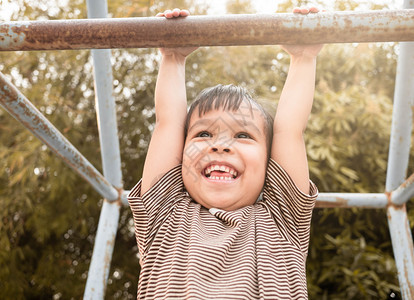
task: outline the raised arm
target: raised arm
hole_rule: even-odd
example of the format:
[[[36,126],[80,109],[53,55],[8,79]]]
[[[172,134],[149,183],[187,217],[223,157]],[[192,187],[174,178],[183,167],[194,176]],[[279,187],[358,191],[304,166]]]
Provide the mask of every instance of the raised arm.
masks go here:
[[[323,45],[290,45],[281,47],[290,54],[291,60],[288,75],[283,89],[281,95],[277,109],[274,124],[274,133],[271,154],[271,158],[280,164],[287,172],[301,191],[305,193],[309,193],[309,172],[305,144],[303,136],[311,110],[313,102],[315,84],[316,58]],[[317,13],[319,10],[315,8],[308,9],[304,8],[301,9],[297,8],[294,13],[306,14],[311,13]]]
[[[162,176],[172,168],[181,163],[184,143],[184,127],[187,111],[187,105],[185,81],[185,62],[187,56],[197,48],[177,48],[165,49],[160,49],[162,56],[155,91],[155,104],[156,122],[145,161],[142,179],[141,196]],[[156,16],[165,17],[169,19],[188,16],[188,11],[184,10],[175,9],[172,11],[169,10]]]

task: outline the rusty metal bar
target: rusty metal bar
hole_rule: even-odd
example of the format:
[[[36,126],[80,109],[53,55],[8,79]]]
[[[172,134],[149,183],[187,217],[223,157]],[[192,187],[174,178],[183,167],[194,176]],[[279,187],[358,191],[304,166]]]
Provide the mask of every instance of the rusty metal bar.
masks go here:
[[[386,194],[382,193],[320,193],[316,201],[315,207],[320,208],[332,208],[336,207],[347,208],[353,207],[366,208],[385,208],[388,202]]]
[[[138,18],[57,20],[9,22],[0,23],[0,51],[19,50],[47,50],[97,48],[138,48],[196,46],[262,45],[281,44],[298,44],[365,42],[414,41],[414,10],[380,10],[360,12],[321,12],[317,14],[302,15],[289,13],[267,14],[257,14],[214,16],[190,16],[186,18],[171,20],[156,17]]]
[[[0,105],[44,143],[68,165],[80,175],[88,182],[104,197],[112,201],[118,199],[118,192],[95,168],[43,115],[14,85],[8,81],[4,74],[0,73]]]
[[[410,198],[414,196],[414,175],[413,173],[410,177],[395,190],[391,193],[391,200],[393,204],[398,205],[402,205],[407,202]]]

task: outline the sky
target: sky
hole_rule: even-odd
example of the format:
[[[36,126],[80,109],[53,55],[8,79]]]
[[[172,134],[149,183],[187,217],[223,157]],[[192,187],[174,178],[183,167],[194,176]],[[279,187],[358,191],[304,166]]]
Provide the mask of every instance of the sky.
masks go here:
[[[278,2],[282,2],[279,0],[251,0],[258,13],[268,13],[277,12]],[[356,0],[356,2],[364,3],[364,2],[380,4],[389,4],[394,9],[402,9],[404,0]],[[225,9],[226,1],[224,0],[211,0],[207,1],[212,5],[208,12],[210,14],[221,14],[225,13]],[[324,8],[328,10],[332,7],[335,0],[326,0],[322,2],[327,4]],[[200,0],[200,2],[206,2],[206,1]]]
[[[252,2],[258,13],[268,13],[275,12],[277,9],[277,5],[278,1],[276,0],[254,0]],[[225,13],[225,11],[226,1],[222,0],[210,0],[211,7],[208,12],[210,14],[221,14]]]

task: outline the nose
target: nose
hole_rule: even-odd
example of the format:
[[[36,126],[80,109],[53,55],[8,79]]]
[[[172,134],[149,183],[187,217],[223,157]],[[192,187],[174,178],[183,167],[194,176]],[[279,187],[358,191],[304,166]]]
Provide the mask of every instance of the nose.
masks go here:
[[[221,153],[225,152],[227,153],[231,152],[231,146],[227,143],[223,143],[217,142],[212,145],[211,144],[210,151],[213,152]]]
[[[213,147],[211,148],[212,152],[228,152],[226,153],[230,152],[230,149],[229,148],[217,147]]]

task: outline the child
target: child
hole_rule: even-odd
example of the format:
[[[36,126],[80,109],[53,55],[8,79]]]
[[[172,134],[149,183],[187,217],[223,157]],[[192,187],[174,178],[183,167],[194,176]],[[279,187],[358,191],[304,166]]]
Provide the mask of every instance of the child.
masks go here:
[[[187,113],[185,83],[185,58],[196,48],[161,49],[162,57],[155,94],[156,123],[146,159],[142,179],[131,191],[128,198],[133,215],[141,262],[141,269],[137,299],[307,299],[307,289],[305,265],[308,248],[311,215],[317,191],[309,176],[303,133],[312,107],[315,77],[316,57],[322,45],[283,46],[291,56],[290,70],[278,106],[274,123],[261,106],[241,87],[219,85],[201,92]],[[188,11],[176,9],[158,15],[168,18],[188,16]],[[317,8],[293,10],[303,14],[318,12]]]

